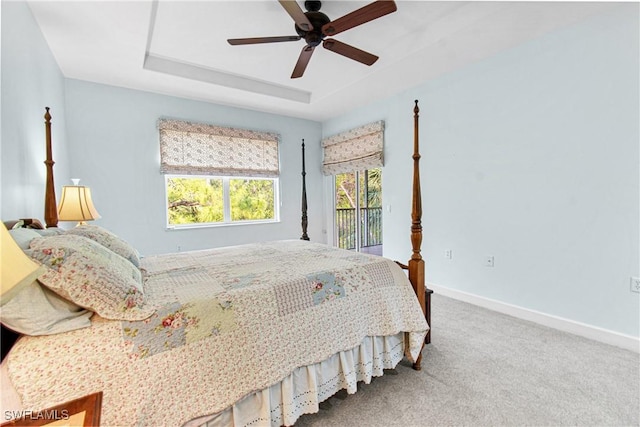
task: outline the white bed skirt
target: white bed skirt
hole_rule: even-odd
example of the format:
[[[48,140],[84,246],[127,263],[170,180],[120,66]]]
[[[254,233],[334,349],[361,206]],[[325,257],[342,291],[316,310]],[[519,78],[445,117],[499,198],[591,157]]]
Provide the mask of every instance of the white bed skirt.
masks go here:
[[[349,350],[334,354],[322,362],[298,368],[280,382],[270,387],[249,395],[238,401],[231,407],[217,414],[197,418],[186,423],[185,427],[269,426],[277,427],[293,425],[301,415],[318,412],[320,403],[344,388],[350,394],[357,392],[357,382],[362,381],[368,384],[373,376],[383,376],[383,369],[393,369],[404,356],[404,332],[395,335],[382,337],[366,337],[359,346]]]
[[[302,414],[319,412],[319,404],[344,388],[350,394],[357,392],[357,382],[362,381],[368,384],[373,376],[383,376],[383,369],[393,369],[404,356],[404,332],[395,335],[382,337],[366,337],[359,346],[349,350],[334,354],[322,362],[298,368],[280,382],[268,388],[246,396],[231,407],[217,414],[200,417],[187,422],[184,427],[254,426],[274,426],[293,425]],[[6,359],[0,367],[0,408],[3,414],[9,410],[19,411],[21,407],[19,397],[11,385],[6,369]]]

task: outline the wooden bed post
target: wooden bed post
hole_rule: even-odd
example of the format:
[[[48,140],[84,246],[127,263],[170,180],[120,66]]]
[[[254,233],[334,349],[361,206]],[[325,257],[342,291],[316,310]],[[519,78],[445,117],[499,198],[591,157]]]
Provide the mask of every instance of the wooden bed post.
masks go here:
[[[310,240],[307,234],[308,219],[307,218],[307,205],[306,182],[305,159],[305,148],[304,139],[302,139],[302,219],[301,223],[302,227],[302,235],[300,239],[308,241]]]
[[[414,152],[412,157],[414,161],[413,170],[412,203],[412,212],[411,239],[413,252],[408,264],[409,279],[412,284],[417,297],[423,311],[426,316],[425,272],[425,264],[421,254],[422,230],[421,220],[422,212],[421,190],[420,185],[419,162],[420,158],[418,125],[419,113],[418,100],[415,100],[414,115]],[[413,365],[414,370],[421,370],[421,362],[422,356],[421,354]]]
[[[45,120],[46,142],[46,158],[45,163],[47,171],[46,174],[46,186],[45,201],[44,218],[47,227],[57,227],[58,222],[57,207],[55,192],[53,173],[53,168],[54,162],[52,158],[51,133],[51,116],[49,112],[49,107],[46,107],[46,112],[44,116]]]

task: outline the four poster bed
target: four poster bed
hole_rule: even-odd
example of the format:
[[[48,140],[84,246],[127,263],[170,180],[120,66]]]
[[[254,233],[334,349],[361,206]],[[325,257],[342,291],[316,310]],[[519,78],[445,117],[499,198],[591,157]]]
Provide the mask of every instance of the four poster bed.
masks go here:
[[[72,321],[81,325],[60,333],[37,336],[21,335],[2,364],[3,410],[41,410],[94,393],[102,393],[101,422],[105,425],[292,425],[302,414],[318,412],[318,404],[342,389],[354,394],[360,381],[368,382],[407,357],[418,371],[427,332],[424,269],[420,248],[422,237],[418,137],[418,105],[414,110],[413,194],[411,235],[412,255],[407,265],[372,255],[352,252],[308,241],[303,140],[303,235],[300,239],[143,257],[120,238],[97,226],[84,226],[58,233],[53,180],[49,111],[45,114],[47,135],[47,179],[45,221],[48,226],[22,246],[26,254],[48,268],[36,283],[78,306]],[[2,320],[14,301],[17,297],[2,306]]]

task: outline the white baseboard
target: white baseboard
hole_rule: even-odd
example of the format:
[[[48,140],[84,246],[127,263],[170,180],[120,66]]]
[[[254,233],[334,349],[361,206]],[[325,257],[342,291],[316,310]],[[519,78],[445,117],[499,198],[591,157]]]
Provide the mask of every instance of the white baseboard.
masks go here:
[[[487,298],[461,291],[429,283],[427,287],[442,295],[489,309],[498,312],[573,334],[640,353],[640,338],[635,337],[556,316]]]

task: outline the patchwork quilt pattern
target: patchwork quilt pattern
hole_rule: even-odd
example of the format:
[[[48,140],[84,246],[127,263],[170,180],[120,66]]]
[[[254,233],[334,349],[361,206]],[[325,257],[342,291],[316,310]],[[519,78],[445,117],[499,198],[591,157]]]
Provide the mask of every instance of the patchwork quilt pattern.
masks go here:
[[[192,418],[221,411],[246,395],[277,383],[298,367],[317,363],[338,352],[354,348],[367,336],[385,336],[405,332],[405,354],[411,361],[418,356],[428,327],[412,288],[405,274],[393,261],[372,255],[360,254],[310,242],[291,240],[145,257],[141,259],[145,298],[158,309],[148,318],[138,321],[112,321],[93,315],[91,327],[53,336],[21,338],[8,358],[9,375],[24,404],[35,411],[103,390],[102,421],[105,425],[180,425]]]

